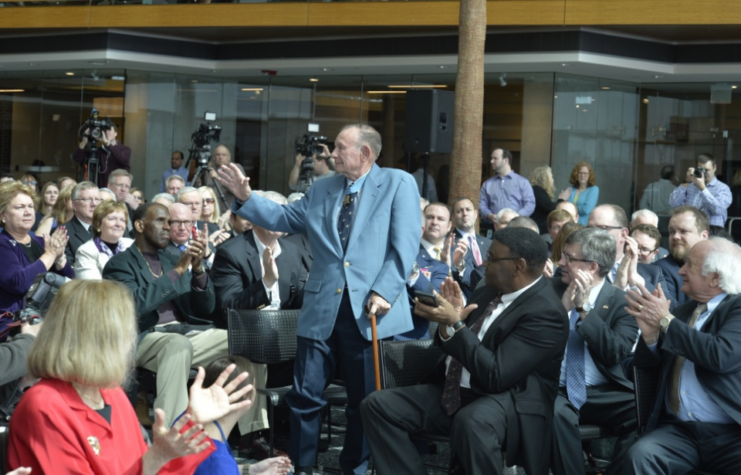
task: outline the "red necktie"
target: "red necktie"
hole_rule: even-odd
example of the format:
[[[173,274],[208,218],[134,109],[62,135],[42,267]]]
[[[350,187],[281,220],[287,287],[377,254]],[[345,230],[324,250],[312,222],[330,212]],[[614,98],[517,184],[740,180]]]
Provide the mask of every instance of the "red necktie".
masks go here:
[[[482,264],[483,260],[478,246],[476,240],[472,235],[468,235],[469,243],[471,249],[476,263],[476,266],[480,266]]]

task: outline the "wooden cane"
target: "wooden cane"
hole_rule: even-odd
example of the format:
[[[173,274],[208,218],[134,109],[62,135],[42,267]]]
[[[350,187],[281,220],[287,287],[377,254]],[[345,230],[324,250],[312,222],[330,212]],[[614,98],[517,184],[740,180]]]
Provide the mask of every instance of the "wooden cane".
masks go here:
[[[376,390],[381,390],[380,368],[379,355],[379,350],[377,332],[377,324],[376,315],[372,313],[371,318],[372,341],[373,349],[374,364],[375,380],[375,384]]]

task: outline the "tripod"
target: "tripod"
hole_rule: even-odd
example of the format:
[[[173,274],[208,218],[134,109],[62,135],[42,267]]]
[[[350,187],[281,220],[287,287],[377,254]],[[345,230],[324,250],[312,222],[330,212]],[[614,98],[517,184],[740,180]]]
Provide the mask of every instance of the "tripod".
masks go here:
[[[93,139],[94,140],[90,140],[90,147],[87,153],[87,158],[86,163],[87,169],[86,173],[87,177],[87,180],[93,183],[97,186],[98,185],[99,165],[99,160],[97,156],[98,148],[97,144],[97,140]]]

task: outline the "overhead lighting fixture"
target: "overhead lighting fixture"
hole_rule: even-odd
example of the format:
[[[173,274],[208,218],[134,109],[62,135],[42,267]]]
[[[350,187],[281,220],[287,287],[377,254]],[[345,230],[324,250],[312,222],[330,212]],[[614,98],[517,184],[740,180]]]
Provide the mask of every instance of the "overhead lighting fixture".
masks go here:
[[[66,72],[65,75],[68,76],[74,76],[74,73],[72,72]]]
[[[394,89],[411,89],[432,88],[446,88],[449,86],[447,85],[390,85],[387,87]]]
[[[263,91],[263,88],[241,88],[241,91],[250,92],[256,92]]]
[[[310,78],[309,81],[312,82],[319,82],[319,79],[317,78]]]
[[[321,69],[323,70],[321,71],[328,72],[332,70],[331,68],[325,68],[327,67]]]
[[[368,94],[406,94],[407,91],[397,91],[380,90],[376,91],[367,91]]]
[[[0,89],[0,93],[10,93],[21,92],[25,92],[25,90],[23,89]]]
[[[438,68],[440,69],[444,69],[447,67],[443,65],[439,65]]]
[[[609,90],[612,89],[608,86],[602,86],[601,89],[604,90]]]
[[[732,85],[731,88],[733,89],[737,89],[737,85]]]
[[[121,76],[115,75],[113,76],[111,76],[111,80],[118,81],[125,81],[125,76]]]

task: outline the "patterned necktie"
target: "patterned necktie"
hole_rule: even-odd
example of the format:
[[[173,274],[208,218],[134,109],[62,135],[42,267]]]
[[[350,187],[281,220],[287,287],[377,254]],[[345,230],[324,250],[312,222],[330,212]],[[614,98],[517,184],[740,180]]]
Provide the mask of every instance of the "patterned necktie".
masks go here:
[[[346,250],[349,240],[353,222],[353,213],[355,212],[358,192],[354,192],[345,195],[342,206],[340,210],[338,221],[338,231],[343,250],[344,252]]]
[[[441,261],[442,256],[441,249],[438,247],[433,247],[433,252],[434,250],[435,254],[434,258],[439,261]]]
[[[678,415],[680,410],[680,388],[681,374],[686,358],[676,355],[674,361],[673,366],[669,377],[668,386],[668,391],[669,407],[675,415]],[[691,328],[693,328],[699,316],[707,310],[707,304],[700,304],[694,311],[688,323]]]
[[[446,374],[446,378],[441,401],[441,405],[449,416],[454,413],[461,407],[460,384],[463,367],[459,361],[452,357]],[[478,334],[486,318],[502,303],[501,294],[498,294],[490,303],[469,329],[478,336]]]
[[[566,387],[569,401],[578,409],[586,402],[585,357],[584,338],[576,331],[576,325],[579,319],[579,312],[573,309],[570,315],[570,328],[569,337],[567,343],[566,366]]]
[[[181,255],[187,248],[188,247],[184,244],[180,245],[178,247],[179,251],[180,249]]]
[[[476,266],[480,266],[483,261],[479,248],[476,241],[472,235],[468,235],[469,246],[472,251],[473,256],[476,264]]]
[[[614,283],[617,271],[619,266],[619,262],[616,262],[613,267],[610,271],[608,275],[611,283]]]

